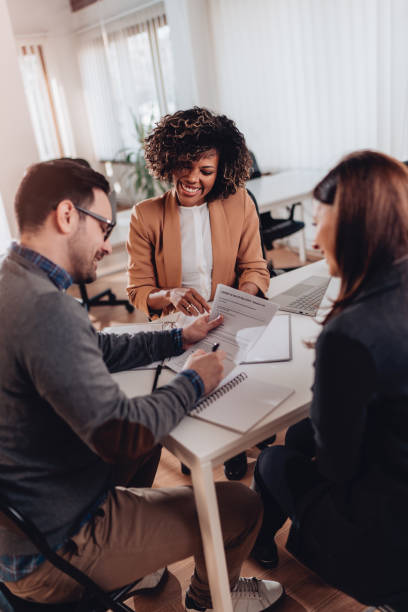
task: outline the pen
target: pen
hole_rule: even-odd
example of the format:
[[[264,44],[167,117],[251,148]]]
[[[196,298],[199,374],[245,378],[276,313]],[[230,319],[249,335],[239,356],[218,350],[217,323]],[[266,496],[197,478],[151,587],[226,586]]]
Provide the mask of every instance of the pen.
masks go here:
[[[217,351],[219,347],[219,343],[214,343],[211,350],[213,352]]]
[[[161,362],[160,364],[158,364],[156,368],[155,375],[152,388],[152,392],[156,390],[159,377],[163,366]]]

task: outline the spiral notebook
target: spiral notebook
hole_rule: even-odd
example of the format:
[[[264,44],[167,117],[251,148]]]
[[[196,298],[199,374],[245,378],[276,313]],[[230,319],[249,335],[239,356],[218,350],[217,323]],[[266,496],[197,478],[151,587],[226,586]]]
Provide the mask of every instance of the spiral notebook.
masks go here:
[[[288,397],[293,393],[292,389],[251,378],[246,371],[235,369],[225,383],[210,394],[204,397],[188,415],[226,428],[240,433],[244,433],[249,430],[272,411]]]

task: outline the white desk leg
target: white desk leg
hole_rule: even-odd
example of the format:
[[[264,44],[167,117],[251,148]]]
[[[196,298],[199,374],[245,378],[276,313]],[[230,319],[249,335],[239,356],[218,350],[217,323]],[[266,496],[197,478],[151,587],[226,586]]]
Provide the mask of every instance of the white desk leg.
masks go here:
[[[213,605],[215,612],[233,612],[221,529],[211,463],[202,464],[198,463],[191,467],[191,473],[204,551]]]
[[[306,243],[305,228],[303,228],[299,233],[299,255],[300,263],[302,264],[306,263]],[[301,221],[304,222],[304,205],[303,201],[301,202],[300,211]]]

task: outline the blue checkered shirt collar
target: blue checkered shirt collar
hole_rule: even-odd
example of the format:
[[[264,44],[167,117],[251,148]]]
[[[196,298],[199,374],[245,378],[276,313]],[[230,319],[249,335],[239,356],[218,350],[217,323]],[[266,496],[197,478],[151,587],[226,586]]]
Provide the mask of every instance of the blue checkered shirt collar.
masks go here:
[[[59,290],[66,290],[71,286],[73,282],[72,278],[68,272],[44,256],[30,249],[15,242],[13,242],[11,246],[11,250],[32,263],[47,274],[49,278]]]

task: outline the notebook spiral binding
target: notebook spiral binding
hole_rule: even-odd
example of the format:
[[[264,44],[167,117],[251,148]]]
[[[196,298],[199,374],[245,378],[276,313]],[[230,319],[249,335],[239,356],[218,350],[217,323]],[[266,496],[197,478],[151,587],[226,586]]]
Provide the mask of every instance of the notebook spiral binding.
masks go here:
[[[248,378],[248,374],[245,372],[241,372],[232,379],[223,385],[215,391],[208,396],[204,398],[200,401],[192,412],[194,414],[199,414],[214,402],[219,399],[243,381]]]

